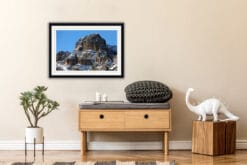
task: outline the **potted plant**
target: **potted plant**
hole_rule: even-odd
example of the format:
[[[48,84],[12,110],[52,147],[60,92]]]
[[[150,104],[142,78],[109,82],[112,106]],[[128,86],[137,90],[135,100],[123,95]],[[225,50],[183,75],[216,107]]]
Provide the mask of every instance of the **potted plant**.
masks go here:
[[[26,128],[25,132],[26,142],[29,143],[33,143],[35,138],[35,143],[42,143],[43,141],[43,128],[38,126],[38,123],[40,119],[46,116],[59,107],[59,103],[50,99],[45,95],[45,90],[46,92],[48,88],[44,86],[37,86],[31,91],[22,92],[20,98],[21,104],[23,108],[26,117],[30,125]]]

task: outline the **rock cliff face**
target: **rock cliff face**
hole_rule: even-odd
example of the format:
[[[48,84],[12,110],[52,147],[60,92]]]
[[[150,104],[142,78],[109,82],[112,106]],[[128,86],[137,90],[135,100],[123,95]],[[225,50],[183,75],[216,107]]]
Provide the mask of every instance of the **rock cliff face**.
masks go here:
[[[56,61],[62,61],[66,58],[71,54],[69,51],[59,51],[56,56]]]
[[[76,42],[75,50],[79,51],[88,50],[101,51],[99,50],[103,51],[106,51],[106,43],[105,39],[104,39],[98,34],[91,34],[89,35],[88,35],[80,39]]]
[[[81,38],[75,43],[75,47],[73,51],[74,52],[67,52],[61,51],[57,53],[57,70],[105,70],[103,71],[112,70],[117,70],[117,62],[116,58],[117,54],[117,46],[115,45],[107,45],[106,40],[103,38],[98,34],[90,34]]]

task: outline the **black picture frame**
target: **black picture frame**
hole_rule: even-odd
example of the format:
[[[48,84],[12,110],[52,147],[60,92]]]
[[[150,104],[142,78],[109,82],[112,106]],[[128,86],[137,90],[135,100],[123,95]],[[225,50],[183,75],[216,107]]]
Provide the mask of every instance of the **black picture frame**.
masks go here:
[[[124,78],[124,23],[121,22],[117,23],[66,23],[51,22],[49,25],[49,78],[82,77],[95,77]]]

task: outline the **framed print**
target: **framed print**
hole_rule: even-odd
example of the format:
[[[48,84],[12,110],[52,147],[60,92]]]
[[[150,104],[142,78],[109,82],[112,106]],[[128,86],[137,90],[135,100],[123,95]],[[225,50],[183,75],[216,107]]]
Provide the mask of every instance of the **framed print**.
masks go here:
[[[49,23],[49,77],[124,77],[124,23]]]

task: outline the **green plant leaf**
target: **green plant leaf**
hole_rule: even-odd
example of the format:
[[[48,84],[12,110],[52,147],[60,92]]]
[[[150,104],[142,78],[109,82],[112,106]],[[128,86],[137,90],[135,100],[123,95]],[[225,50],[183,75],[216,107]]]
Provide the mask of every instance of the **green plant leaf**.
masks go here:
[[[58,102],[50,99],[45,95],[45,91],[47,91],[48,87],[42,86],[37,86],[31,91],[21,92],[20,95],[19,100],[20,98],[20,105],[22,106],[29,123],[31,127],[38,127],[38,121],[42,118],[46,116],[54,110],[58,108],[59,106]]]

